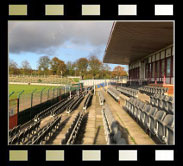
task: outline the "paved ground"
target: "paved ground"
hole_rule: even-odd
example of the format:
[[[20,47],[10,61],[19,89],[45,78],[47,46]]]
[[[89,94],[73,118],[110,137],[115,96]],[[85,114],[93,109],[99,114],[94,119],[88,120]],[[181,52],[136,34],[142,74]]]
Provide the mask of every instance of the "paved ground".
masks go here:
[[[95,110],[96,96],[93,96],[92,103],[91,101],[91,106],[87,109],[86,114],[87,116],[84,130],[80,131],[83,132],[83,136],[81,144],[91,144],[89,145],[93,144],[95,136],[95,122],[96,118],[95,114]]]
[[[88,112],[88,116],[86,124],[86,128],[85,128],[83,140],[82,144],[98,144],[96,145],[106,144],[104,131],[103,126],[103,121],[101,111],[102,107],[99,104],[98,94],[96,93],[93,97],[91,105],[88,109],[87,112]]]
[[[115,101],[108,93],[103,91],[104,96],[113,114],[114,118],[118,121],[121,126],[122,131],[125,133],[125,138],[129,145],[130,144],[147,145],[151,145],[155,144],[154,142],[134,120],[128,114],[122,107],[122,105],[125,103],[121,99],[120,104]]]
[[[95,137],[94,144],[100,145],[105,144],[106,144],[104,129],[103,123],[103,119],[102,114],[101,112],[102,108],[99,103],[99,99],[98,92],[96,92],[96,97],[95,112],[96,119],[95,128]]]

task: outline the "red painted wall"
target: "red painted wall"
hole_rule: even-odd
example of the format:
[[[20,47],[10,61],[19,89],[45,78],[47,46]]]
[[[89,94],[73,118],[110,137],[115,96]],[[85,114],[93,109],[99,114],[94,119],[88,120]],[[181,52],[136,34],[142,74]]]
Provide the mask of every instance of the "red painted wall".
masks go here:
[[[9,129],[11,129],[18,125],[18,118],[17,114],[14,115],[9,117]]]

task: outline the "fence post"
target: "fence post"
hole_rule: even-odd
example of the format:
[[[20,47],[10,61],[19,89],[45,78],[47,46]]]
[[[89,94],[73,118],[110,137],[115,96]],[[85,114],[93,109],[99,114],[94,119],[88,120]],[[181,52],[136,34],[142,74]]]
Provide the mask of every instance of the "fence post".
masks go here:
[[[59,96],[61,96],[61,88],[59,88]]]
[[[49,97],[49,91],[51,88],[51,86],[48,90],[47,99],[48,101]]]
[[[59,93],[58,89],[60,88],[57,88],[57,98],[59,96],[58,91]]]
[[[14,91],[9,94],[9,99],[10,97],[10,96],[14,94],[16,92]]]
[[[53,88],[53,99],[55,95],[55,88]]]
[[[38,89],[34,89],[31,94],[31,107],[32,109],[33,101],[33,93]]]
[[[19,117],[20,103],[20,98],[21,94],[25,91],[23,89],[18,95],[17,106],[18,110],[17,108],[17,121],[19,125],[19,120],[18,122]]]
[[[64,87],[62,87],[63,93],[64,94],[65,94]]]
[[[65,94],[66,92],[66,84],[65,86]]]
[[[71,89],[69,85],[69,89],[70,97],[71,99]]]
[[[45,88],[44,87],[41,91],[40,96],[40,103],[42,103],[42,92],[43,92]]]
[[[57,90],[58,94],[57,92],[57,98],[59,102],[60,99],[60,87],[58,87]]]
[[[30,120],[31,118],[32,109],[33,101],[33,93],[38,89],[34,89],[31,94],[31,105],[30,116]]]

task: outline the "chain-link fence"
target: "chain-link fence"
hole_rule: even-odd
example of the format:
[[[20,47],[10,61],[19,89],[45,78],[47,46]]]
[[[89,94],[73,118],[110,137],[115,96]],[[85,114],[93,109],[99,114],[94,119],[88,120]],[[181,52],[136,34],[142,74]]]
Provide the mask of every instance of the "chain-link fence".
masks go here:
[[[19,124],[23,124],[33,118],[36,114],[62,99],[63,98],[67,97],[71,94],[75,94],[77,89],[78,91],[80,87],[76,85],[72,86],[56,87],[51,87],[46,89],[44,88],[40,90],[35,89],[31,91],[28,93],[23,90],[16,93],[12,91],[9,95],[9,129],[13,128]]]
[[[22,111],[26,109],[42,103],[57,97],[65,92],[60,90],[62,89],[60,88],[53,88],[47,89],[43,88],[43,89],[37,91],[36,89],[30,93],[28,94],[26,94],[22,93],[19,98],[19,111]]]
[[[13,100],[12,98],[16,98],[16,99],[18,102],[17,108],[19,112],[20,112],[27,109],[50,100],[70,91],[72,91],[76,89],[78,89],[78,87],[76,86],[74,87],[66,86],[64,87],[56,87],[48,88],[44,88],[40,90],[35,89],[31,92],[29,93],[25,93],[23,89],[20,93],[13,93],[10,95],[9,96],[9,111],[14,107]]]
[[[17,126],[18,120],[17,116],[18,108],[18,99],[10,99],[9,102],[9,129],[11,129],[16,126]]]
[[[10,99],[9,102],[9,116],[13,116],[13,115],[17,114],[18,109],[17,111],[18,107],[18,99]]]

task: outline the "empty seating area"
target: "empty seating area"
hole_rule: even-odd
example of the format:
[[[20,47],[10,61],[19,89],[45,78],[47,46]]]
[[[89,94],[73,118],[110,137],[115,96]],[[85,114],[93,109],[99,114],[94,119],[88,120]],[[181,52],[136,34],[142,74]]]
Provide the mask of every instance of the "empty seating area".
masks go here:
[[[53,121],[49,123],[44,127],[35,135],[26,143],[28,144],[42,144],[48,142],[53,135],[59,127],[60,125],[61,117],[56,117]]]
[[[35,134],[38,130],[40,125],[40,121],[39,121],[37,122],[36,122],[30,125],[25,129],[22,131],[18,130],[16,134],[14,135],[10,134],[10,136],[9,143],[12,144],[22,144],[26,143],[29,138]]]
[[[125,95],[129,96],[130,97],[138,97],[138,90],[131,88],[118,86],[117,89],[119,91]]]
[[[132,97],[128,100],[126,100],[125,109],[131,116],[131,117],[135,119],[138,124],[151,136],[157,140],[158,140],[159,143],[164,144],[173,144],[174,142],[173,136],[174,130],[174,115],[173,115],[166,111],[158,107],[155,107],[148,103],[145,103],[138,99]]]
[[[82,94],[74,100],[69,107],[68,107],[66,112],[69,113],[70,113],[75,109],[76,109],[83,99],[84,97]]]
[[[157,107],[157,108],[162,110],[165,111],[165,112],[170,114],[174,114],[174,106],[173,108],[174,104],[173,101],[173,97],[165,95],[157,94],[153,94],[155,95],[150,96],[150,104],[155,107]]]
[[[53,114],[56,110],[61,109],[59,108],[63,106],[61,105],[67,101],[67,99],[64,99],[60,101],[51,106],[37,114],[34,118],[35,119],[39,120],[44,118],[51,114]]]
[[[110,109],[108,105],[107,106],[106,102],[102,109],[103,120],[106,138],[107,145],[108,144],[126,144],[126,142],[124,138],[122,138],[122,134],[119,128],[119,124],[117,122],[114,118]]]
[[[93,95],[93,90],[91,90],[92,93],[89,93],[85,101],[83,109],[86,110],[90,104],[92,99]]]
[[[99,101],[100,105],[104,105],[105,99],[101,91],[99,91],[98,95],[99,93]]]
[[[9,136],[12,137],[18,133],[20,129],[20,125],[17,126],[13,128],[14,129],[9,130]]]
[[[80,113],[77,114],[77,115],[72,122],[72,123],[68,129],[64,137],[61,141],[61,144],[67,144],[67,143],[74,128],[80,116]]]
[[[68,110],[71,112],[78,106],[84,97],[84,93],[83,92],[78,96],[79,95],[74,95],[65,99],[61,100],[55,104],[54,104],[48,108],[45,109],[39,113],[32,119],[26,123],[20,126],[20,125],[13,128],[14,129],[9,130],[9,144],[47,144],[50,139],[55,132],[56,132],[60,125],[61,118],[60,113],[62,113],[66,110]]]
[[[78,118],[74,126],[71,131],[69,138],[67,141],[67,144],[74,144],[79,131],[83,118],[84,114],[82,113],[80,113]]]
[[[165,95],[163,94],[168,90],[157,87],[153,87],[145,86],[146,90],[136,87],[110,86],[107,88],[102,87],[94,89],[93,86],[85,88],[85,91],[69,96],[65,99],[61,100],[55,104],[48,108],[44,109],[40,112],[24,126],[18,126],[9,131],[9,144],[21,145],[42,144],[72,144],[83,143],[82,140],[85,136],[85,132],[87,132],[85,142],[89,141],[93,144],[98,144],[99,136],[102,137],[100,144],[104,143],[105,144],[140,144],[146,140],[145,144],[161,144],[174,145],[174,102],[173,97]],[[138,92],[141,91],[146,92],[147,89],[148,96]],[[92,109],[94,113],[89,117]],[[123,104],[125,111],[121,109]],[[140,138],[143,141],[139,142]],[[87,120],[91,117],[90,121]],[[102,128],[102,134],[100,133]],[[98,95],[98,100],[96,95]]]
[[[64,102],[62,103],[59,109],[54,110],[53,115],[57,115],[63,112],[64,112],[65,109],[70,106],[70,105],[74,100],[74,96],[72,97],[70,99],[70,97]]]
[[[111,87],[110,86],[107,90],[107,91],[114,99],[118,101],[120,99],[119,95],[120,97],[120,92],[118,92],[115,88]]]
[[[91,102],[93,95],[93,88],[91,88],[89,93],[85,100],[83,108],[83,110],[77,114],[72,122],[72,123],[68,129],[65,135],[64,134],[64,138],[61,140],[61,144],[74,144],[78,135],[78,134],[82,121],[87,108],[88,108],[91,103]]]
[[[87,108],[88,108],[91,103],[91,102],[93,95],[93,88],[90,88],[90,91],[84,102],[84,105],[82,111],[77,114],[72,121],[71,125],[69,127],[61,140],[61,144],[74,144],[76,140],[81,126],[83,119],[84,116]]]
[[[169,88],[162,87],[148,86],[142,86],[144,87],[137,88],[141,91],[139,92],[146,93],[148,95],[156,94],[160,94],[164,95],[164,93],[167,93],[168,89]]]

